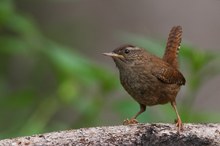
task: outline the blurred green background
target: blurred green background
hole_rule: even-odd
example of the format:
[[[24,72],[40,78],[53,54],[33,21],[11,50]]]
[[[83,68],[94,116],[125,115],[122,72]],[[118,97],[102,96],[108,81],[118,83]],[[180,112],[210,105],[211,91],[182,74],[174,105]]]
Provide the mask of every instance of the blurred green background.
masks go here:
[[[214,40],[219,45],[219,41],[210,33],[206,43],[202,36],[200,41],[193,39],[193,34],[200,31],[206,27],[195,25],[187,25],[187,14],[177,16],[176,20],[165,13],[163,18],[160,11],[166,9],[159,4],[157,6],[153,1],[149,2],[119,1],[104,1],[96,0],[92,2],[87,0],[83,1],[76,0],[72,1],[68,0],[63,1],[59,0],[32,1],[24,0],[15,1],[11,0],[0,0],[0,139],[19,136],[35,134],[53,131],[77,128],[110,125],[117,125],[121,124],[123,120],[134,115],[139,109],[138,104],[124,91],[119,82],[118,72],[112,60],[101,55],[104,52],[109,52],[120,45],[126,43],[134,44],[145,48],[149,51],[160,56],[162,55],[165,47],[165,42],[171,27],[178,24],[183,24],[184,37],[180,54],[180,58],[181,70],[185,76],[187,81],[186,86],[182,87],[177,100],[179,112],[182,118],[183,122],[220,122],[219,108],[212,108],[219,104],[218,94],[219,88],[216,83],[209,83],[214,80],[219,81],[220,65],[220,52],[217,45],[209,46],[210,40]],[[137,118],[141,122],[166,122],[173,123],[176,116],[170,104],[147,108],[146,112]],[[184,7],[180,11],[171,6],[165,6],[171,13],[180,12],[184,12]],[[199,44],[199,41],[204,45],[203,49]],[[168,1],[174,5],[179,5],[171,1]],[[156,7],[154,12],[152,6]],[[208,14],[212,14],[212,11],[210,10]],[[209,27],[213,28],[219,25]],[[186,35],[188,31],[190,35]]]

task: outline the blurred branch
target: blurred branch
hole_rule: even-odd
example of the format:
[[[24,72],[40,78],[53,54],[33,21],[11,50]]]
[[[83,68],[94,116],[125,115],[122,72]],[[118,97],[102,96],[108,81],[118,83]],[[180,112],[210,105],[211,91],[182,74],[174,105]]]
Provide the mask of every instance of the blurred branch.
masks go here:
[[[123,126],[99,127],[89,128],[84,128],[76,130],[72,130],[56,132],[38,135],[9,139],[1,140],[0,145],[46,145],[99,145],[167,145],[174,146],[178,145],[187,146],[194,146],[196,145],[201,146],[205,146],[207,145],[212,146],[216,146],[220,144],[220,138],[219,140],[220,130],[220,124],[186,124],[184,132],[180,134],[176,134],[176,129],[173,124],[139,124],[135,125]]]

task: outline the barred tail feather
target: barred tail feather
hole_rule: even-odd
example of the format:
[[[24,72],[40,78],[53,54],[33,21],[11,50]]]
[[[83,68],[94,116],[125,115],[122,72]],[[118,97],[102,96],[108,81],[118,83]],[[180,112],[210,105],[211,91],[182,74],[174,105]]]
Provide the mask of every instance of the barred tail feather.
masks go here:
[[[164,62],[165,61],[175,68],[178,68],[178,55],[180,47],[180,45],[182,37],[182,27],[180,26],[176,26],[172,27],[172,28],[169,34],[169,36],[167,42],[166,48],[163,58]]]

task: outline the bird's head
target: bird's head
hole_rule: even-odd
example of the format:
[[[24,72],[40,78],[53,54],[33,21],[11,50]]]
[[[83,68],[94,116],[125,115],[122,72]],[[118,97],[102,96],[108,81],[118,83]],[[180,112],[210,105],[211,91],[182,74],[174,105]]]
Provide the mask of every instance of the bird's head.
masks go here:
[[[116,65],[119,69],[126,67],[135,65],[142,57],[143,53],[144,50],[138,47],[131,45],[124,45],[119,47],[114,50],[112,51],[114,52],[107,53],[103,53],[104,55],[112,57]]]

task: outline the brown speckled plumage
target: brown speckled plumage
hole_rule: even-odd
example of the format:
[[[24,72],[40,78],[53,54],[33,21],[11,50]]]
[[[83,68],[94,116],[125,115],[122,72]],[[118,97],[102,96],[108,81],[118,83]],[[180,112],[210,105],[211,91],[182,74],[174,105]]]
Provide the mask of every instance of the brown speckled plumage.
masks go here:
[[[164,104],[170,102],[174,108],[176,112],[177,116],[177,120],[178,132],[182,129],[182,123],[176,108],[176,104],[175,100],[178,93],[180,89],[180,86],[185,84],[185,79],[183,75],[179,72],[178,67],[178,58],[177,60],[178,49],[180,45],[182,32],[182,28],[179,26],[172,28],[169,36],[165,53],[163,59],[151,54],[143,49],[132,45],[125,45],[120,47],[116,49],[111,53],[105,53],[105,55],[111,56],[119,70],[121,83],[124,88],[140,105],[140,111],[130,120],[125,121],[129,124],[135,122],[138,115],[145,111],[146,106],[151,106],[159,104]]]

